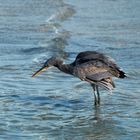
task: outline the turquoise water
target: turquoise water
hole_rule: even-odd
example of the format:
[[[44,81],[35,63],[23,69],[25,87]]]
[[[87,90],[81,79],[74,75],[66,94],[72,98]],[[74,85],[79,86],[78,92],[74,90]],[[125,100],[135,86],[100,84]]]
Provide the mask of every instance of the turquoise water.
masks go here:
[[[16,0],[0,0],[0,80],[0,140],[60,140],[94,140],[98,139],[103,140],[136,140],[140,139],[140,87],[140,35],[140,0],[100,0],[96,1],[90,0],[83,1],[65,0],[33,0],[26,0],[22,1]],[[57,55],[63,58],[66,64],[73,61],[77,53],[86,50],[94,50],[103,52],[113,57],[129,76],[129,78],[123,80],[119,79],[115,79],[116,87],[111,96],[105,91],[101,91],[101,106],[96,108],[94,105],[94,99],[91,88],[88,83],[82,82],[78,79],[60,72],[56,68],[52,68],[35,78],[30,77],[37,69],[41,67],[44,61],[53,55]]]

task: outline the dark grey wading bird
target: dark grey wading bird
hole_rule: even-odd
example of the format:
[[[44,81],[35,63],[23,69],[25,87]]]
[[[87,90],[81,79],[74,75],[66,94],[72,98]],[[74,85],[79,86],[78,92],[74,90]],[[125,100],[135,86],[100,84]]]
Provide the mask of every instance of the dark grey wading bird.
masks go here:
[[[100,86],[110,91],[115,87],[115,85],[112,79],[112,77],[124,78],[126,77],[125,72],[123,72],[120,68],[115,62],[112,58],[101,53],[94,51],[86,51],[78,54],[74,62],[70,64],[63,64],[63,62],[61,59],[54,57],[52,57],[46,61],[41,69],[40,69],[31,76],[33,77],[39,74],[44,71],[49,67],[54,66],[58,68],[61,71],[79,78],[84,81],[85,81],[89,82],[93,89],[94,93],[95,105],[99,105],[100,103],[100,96],[98,86]]]

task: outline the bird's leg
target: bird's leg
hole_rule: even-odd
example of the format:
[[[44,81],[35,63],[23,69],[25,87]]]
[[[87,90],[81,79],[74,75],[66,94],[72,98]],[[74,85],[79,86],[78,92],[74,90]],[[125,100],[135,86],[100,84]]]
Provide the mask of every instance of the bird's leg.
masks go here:
[[[97,97],[97,102],[99,106],[100,103],[100,97],[98,85],[96,85]]]
[[[95,107],[98,103],[96,95],[96,92],[95,94],[96,90],[96,86],[94,84],[90,85],[92,86],[94,94],[94,101]]]

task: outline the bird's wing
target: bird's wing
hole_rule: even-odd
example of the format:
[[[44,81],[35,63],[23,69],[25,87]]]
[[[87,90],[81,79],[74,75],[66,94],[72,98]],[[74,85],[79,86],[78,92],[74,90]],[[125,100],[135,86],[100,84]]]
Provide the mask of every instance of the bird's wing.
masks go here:
[[[88,78],[95,81],[99,81],[103,79],[105,79],[113,76],[112,75],[112,74],[107,71],[103,71],[103,72],[96,73],[91,75],[86,75],[86,78]]]
[[[102,86],[109,90],[112,90],[113,88],[113,84],[112,80],[106,80],[109,79],[113,76],[109,71],[107,66],[102,61],[96,60],[90,60],[90,61],[75,65],[73,71],[73,75],[75,75],[75,76],[80,78],[82,80],[88,81],[88,82],[96,84],[100,86]]]
[[[95,77],[92,79],[99,80],[100,80],[104,78],[112,76],[112,75],[109,71],[107,66],[102,62],[98,60],[99,61],[95,60],[90,60],[90,61],[79,64],[77,64],[77,65],[73,67],[73,75],[75,75],[75,76],[80,78],[80,79],[84,80],[85,77]]]
[[[74,62],[73,63],[74,66],[81,65],[85,63],[92,62],[92,61],[104,64],[104,66],[106,66],[112,75],[116,76],[117,77],[123,78],[126,77],[124,72],[121,70],[120,71],[120,67],[115,63],[115,60],[114,60],[110,57],[101,53],[99,53],[95,51],[85,51],[87,52],[82,52],[78,54]]]
[[[75,60],[75,64],[78,65],[76,64],[81,64],[89,61],[96,60],[102,61],[104,63],[108,66],[110,66],[110,67],[119,69],[119,68],[115,62],[115,60],[108,56],[102,53],[101,53],[94,51],[85,51],[87,52],[82,52],[78,54]]]

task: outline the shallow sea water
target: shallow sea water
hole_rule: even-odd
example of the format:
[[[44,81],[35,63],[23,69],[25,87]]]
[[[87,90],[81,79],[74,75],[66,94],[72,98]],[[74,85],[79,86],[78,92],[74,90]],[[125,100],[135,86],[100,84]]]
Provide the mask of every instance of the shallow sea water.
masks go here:
[[[75,140],[133,140],[131,139],[139,140],[140,138],[140,79],[140,0],[100,0],[96,1],[90,0],[83,1],[65,0],[29,0],[11,0],[0,1],[0,89],[0,139],[3,140]],[[122,67],[129,77],[125,79],[115,79],[116,87],[111,96],[105,91],[101,91],[101,107],[94,107],[94,99],[91,87],[86,82],[82,82],[78,79],[60,72],[56,68],[52,68],[35,78],[30,77],[50,56],[57,55],[63,58],[66,64],[73,61],[77,53],[86,50],[94,50],[106,53],[116,60],[120,67]]]

